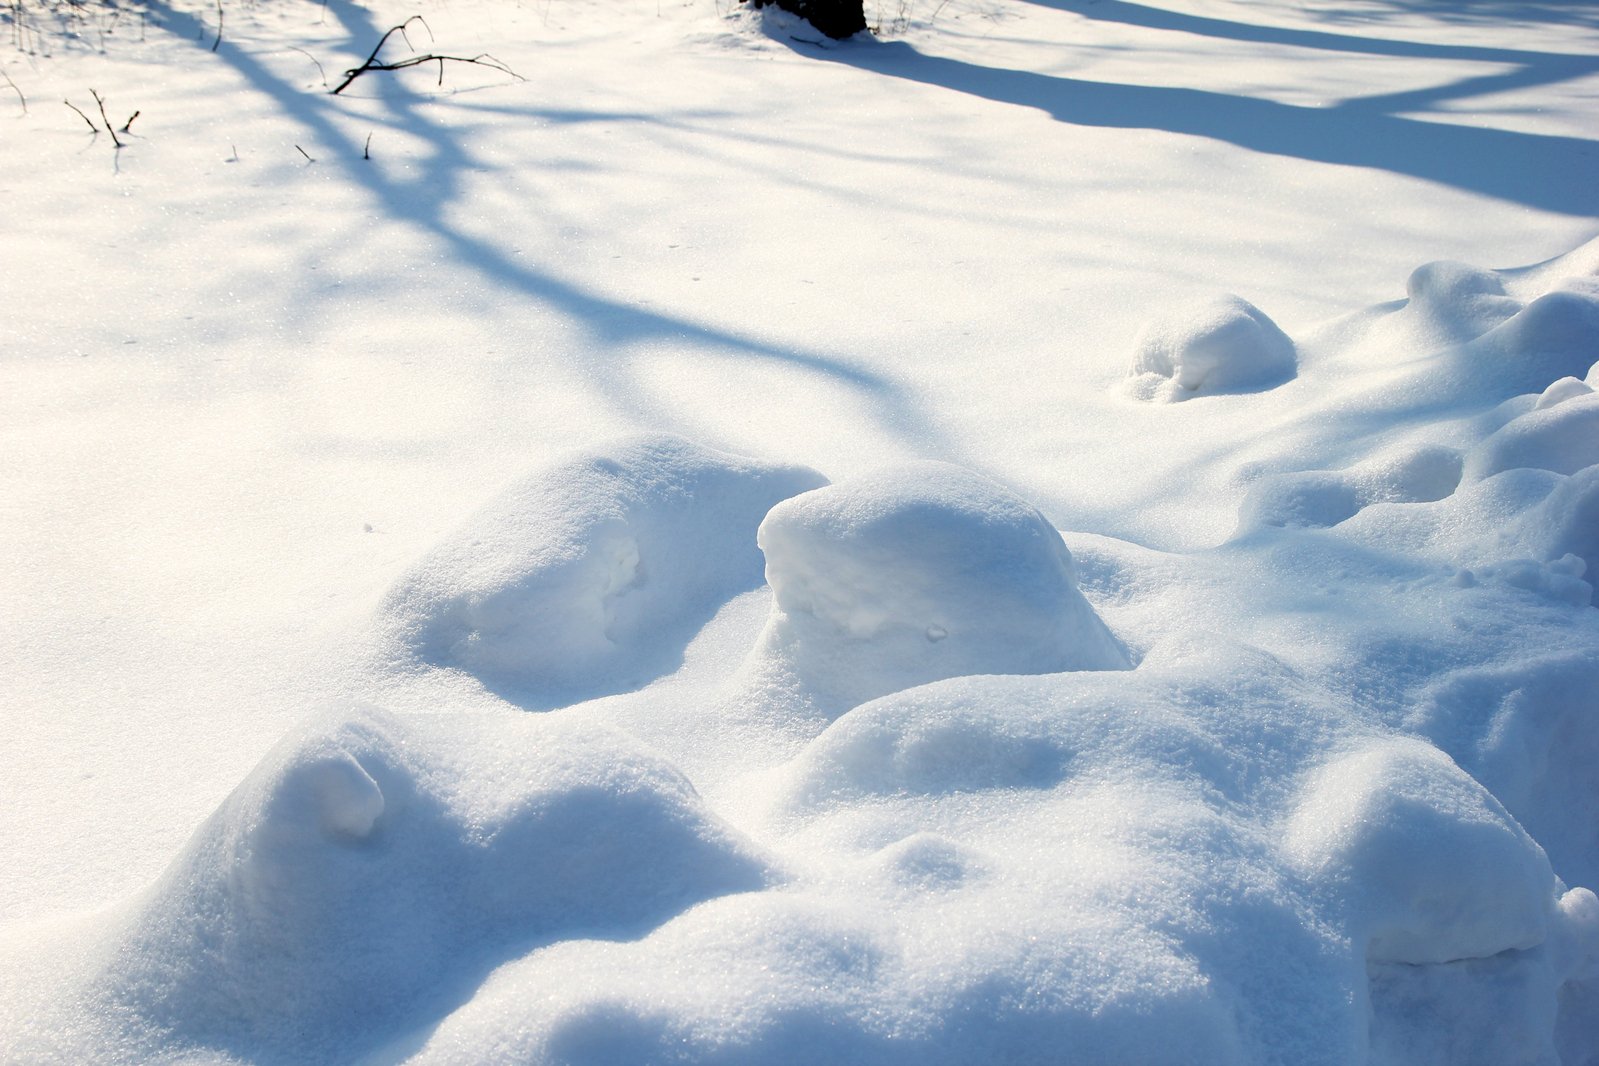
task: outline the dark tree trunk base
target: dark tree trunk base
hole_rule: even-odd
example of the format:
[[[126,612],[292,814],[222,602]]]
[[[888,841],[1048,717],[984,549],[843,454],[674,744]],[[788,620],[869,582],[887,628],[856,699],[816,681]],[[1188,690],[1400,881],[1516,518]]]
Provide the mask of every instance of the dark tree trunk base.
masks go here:
[[[863,0],[752,0],[753,6],[757,8],[772,5],[803,18],[823,34],[834,39],[844,39],[867,29],[863,8]]]

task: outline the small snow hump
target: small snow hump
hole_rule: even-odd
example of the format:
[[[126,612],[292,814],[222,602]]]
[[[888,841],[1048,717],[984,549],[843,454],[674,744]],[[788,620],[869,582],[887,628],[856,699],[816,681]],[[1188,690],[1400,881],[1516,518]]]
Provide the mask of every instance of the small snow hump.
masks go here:
[[[1599,463],[1599,396],[1589,390],[1553,403],[1540,405],[1514,418],[1480,443],[1469,457],[1465,473],[1473,479],[1481,479],[1507,470],[1519,468],[1541,469],[1569,475]]]
[[[1407,297],[1412,301],[1445,304],[1481,295],[1505,296],[1504,284],[1495,273],[1453,260],[1440,260],[1423,264],[1412,271],[1406,282]]]
[[[1346,908],[1351,935],[1365,944],[1368,961],[1423,965],[1478,958],[1534,947],[1545,939],[1557,895],[1557,882],[1545,854],[1487,790],[1438,749],[1415,739],[1394,737],[1336,756],[1313,774],[1283,837],[1286,858],[1300,873],[1329,887]]]
[[[1145,325],[1135,339],[1132,366],[1133,391],[1141,398],[1175,402],[1195,395],[1260,390],[1291,380],[1298,370],[1294,343],[1268,316],[1243,298],[1227,295],[1156,318]]]
[[[1129,668],[1128,656],[1078,589],[1072,559],[1059,533],[1034,507],[978,474],[949,464],[926,462],[886,468],[846,482],[793,497],[773,508],[757,531],[775,604],[756,656],[781,667],[822,705],[836,712],[881,695],[944,678],[974,674],[1016,674]]]
[[[669,435],[640,435],[579,453],[510,487],[419,563],[392,591],[384,608],[404,649],[425,663],[470,672],[487,687],[529,707],[548,707],[634,688],[677,667],[682,647],[728,597],[760,584],[761,562],[751,534],[773,503],[826,482],[814,470],[728,455]]]
[[[1493,334],[1510,356],[1522,359],[1541,358],[1548,363],[1550,376],[1575,376],[1591,365],[1599,350],[1599,295],[1575,290],[1557,290],[1540,296],[1502,324]]]

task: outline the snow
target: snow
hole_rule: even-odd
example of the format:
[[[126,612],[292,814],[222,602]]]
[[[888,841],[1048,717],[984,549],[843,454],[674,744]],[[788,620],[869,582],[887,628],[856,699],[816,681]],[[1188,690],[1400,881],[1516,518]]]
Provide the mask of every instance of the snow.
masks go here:
[[[791,685],[811,690],[807,698],[832,715],[876,697],[941,679],[976,674],[1032,674],[1129,668],[1128,656],[1078,590],[1071,557],[1060,536],[1039,512],[997,485],[949,464],[924,463],[885,468],[786,500],[771,509],[757,531],[774,608],[754,653],[762,672],[782,675]]]
[[[1266,314],[1241,297],[1228,295],[1172,314],[1171,318],[1146,324],[1134,341],[1133,377],[1147,379],[1135,383],[1135,394],[1178,401],[1194,394],[1268,387],[1294,376],[1296,361],[1293,343]],[[1161,379],[1169,379],[1170,387],[1163,390]]]
[[[792,17],[717,0],[235,5],[8,9],[0,61],[0,360],[0,639],[8,724],[0,734],[0,1062],[1015,1063],[1599,1064],[1599,402],[1599,192],[1592,175],[1599,22],[1583,5],[962,0],[867,5],[875,35],[823,42]],[[324,85],[413,13],[411,46],[505,63],[367,74],[336,98]],[[92,108],[91,86],[117,122],[138,108],[120,150],[56,101]]]
[[[761,584],[761,558],[755,543],[755,528],[777,502],[824,482],[814,471],[743,460],[664,435],[616,442],[510,487],[425,558],[384,605],[405,652],[426,662],[471,673],[492,688],[556,706],[638,686],[682,664],[670,659],[731,595]]]
[[[1334,759],[1315,773],[1285,828],[1285,848],[1294,867],[1310,880],[1332,883],[1341,903],[1355,915],[1346,919],[1368,962],[1433,965],[1530,949],[1546,941],[1552,900],[1547,897],[1553,880],[1545,854],[1484,789],[1435,747],[1417,742],[1391,741]]]

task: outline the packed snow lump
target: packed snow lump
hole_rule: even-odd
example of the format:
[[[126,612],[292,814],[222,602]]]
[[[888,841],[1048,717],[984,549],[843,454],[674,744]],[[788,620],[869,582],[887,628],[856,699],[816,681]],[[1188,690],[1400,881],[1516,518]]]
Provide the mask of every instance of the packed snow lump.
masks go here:
[[[1135,396],[1175,401],[1202,394],[1265,388],[1294,377],[1297,363],[1293,341],[1262,311],[1244,298],[1228,294],[1199,304],[1173,310],[1147,323],[1135,339],[1130,386]]]

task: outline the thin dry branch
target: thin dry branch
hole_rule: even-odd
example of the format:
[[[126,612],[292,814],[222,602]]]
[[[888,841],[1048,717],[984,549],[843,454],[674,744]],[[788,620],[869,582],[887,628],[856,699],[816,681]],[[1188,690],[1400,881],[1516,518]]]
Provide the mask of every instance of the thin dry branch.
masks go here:
[[[26,98],[22,91],[16,84],[7,71],[0,70],[0,76],[4,77],[6,82],[13,91],[18,95],[24,115],[28,114],[28,107]]]
[[[92,133],[97,137],[99,129],[89,117],[80,109],[68,100],[62,102],[80,116],[90,128]]]
[[[509,75],[519,81],[526,80],[503,63],[487,53],[469,57],[428,53],[391,62],[379,60],[378,56],[389,39],[397,33],[410,45],[407,29],[412,22],[420,22],[431,38],[431,31],[420,15],[413,15],[404,22],[387,30],[362,64],[345,72],[344,79],[330,92],[338,95],[360,76],[370,71],[395,71],[431,63],[439,63],[439,84],[442,85],[445,64],[451,62],[485,66]]]
[[[317,68],[324,87],[328,89],[328,84],[325,70],[322,65],[313,54],[306,50],[295,46],[289,46],[289,50],[300,53],[310,59]]]
[[[98,106],[105,128],[110,134],[115,148],[119,149],[124,146],[116,134],[115,130],[112,126],[106,113],[104,99],[91,87],[90,91]]]

